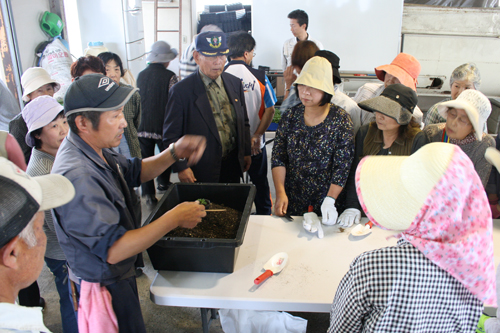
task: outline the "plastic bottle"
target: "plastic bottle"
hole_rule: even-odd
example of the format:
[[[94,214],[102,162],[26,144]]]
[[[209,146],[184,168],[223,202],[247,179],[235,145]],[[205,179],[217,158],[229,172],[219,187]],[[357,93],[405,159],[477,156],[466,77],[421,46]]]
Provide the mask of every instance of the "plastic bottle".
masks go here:
[[[85,49],[84,54],[85,56],[88,55],[96,56],[101,53],[103,52],[107,52],[109,50],[104,46],[103,42],[97,41],[99,42],[88,42],[88,47]]]

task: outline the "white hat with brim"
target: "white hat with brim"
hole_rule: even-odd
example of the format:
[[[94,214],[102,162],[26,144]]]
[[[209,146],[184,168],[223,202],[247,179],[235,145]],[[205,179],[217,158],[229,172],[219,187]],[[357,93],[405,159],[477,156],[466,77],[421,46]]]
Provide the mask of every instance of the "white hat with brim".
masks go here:
[[[475,132],[477,140],[482,141],[483,131],[486,122],[491,113],[492,108],[489,99],[483,94],[476,90],[470,89],[462,92],[456,99],[440,103],[437,107],[439,113],[443,118],[447,119],[447,112],[449,108],[462,109],[466,112]]]
[[[40,67],[33,67],[27,69],[23,74],[21,78],[21,84],[24,90],[22,98],[25,102],[31,101],[28,95],[35,91],[41,87],[47,84],[54,84],[54,93],[60,89],[60,84],[56,81],[51,78],[48,72],[44,69]]]
[[[0,214],[2,217],[0,220],[0,248],[2,247],[21,232],[37,213],[61,206],[69,202],[73,199],[75,192],[73,185],[67,178],[61,175],[51,174],[35,177],[31,177],[12,162],[3,157],[0,157],[0,191],[2,194],[0,197]]]
[[[294,85],[299,85],[297,84],[308,86],[320,90],[333,96],[335,94],[334,90],[333,77],[333,72],[331,63],[323,57],[315,56],[308,60],[305,64],[299,76],[294,83]]]
[[[429,143],[410,156],[367,156],[360,163],[356,171],[356,186],[359,199],[368,217],[374,222],[387,229],[401,231],[408,229],[411,225],[420,211],[430,193],[446,171],[456,149],[461,149],[457,146],[444,143]]]
[[[57,100],[50,96],[44,95],[36,98],[26,105],[22,111],[22,116],[28,128],[28,132],[25,138],[26,144],[31,147],[35,147],[35,142],[30,133],[47,125],[53,121],[58,114],[64,110],[63,106],[57,102]]]

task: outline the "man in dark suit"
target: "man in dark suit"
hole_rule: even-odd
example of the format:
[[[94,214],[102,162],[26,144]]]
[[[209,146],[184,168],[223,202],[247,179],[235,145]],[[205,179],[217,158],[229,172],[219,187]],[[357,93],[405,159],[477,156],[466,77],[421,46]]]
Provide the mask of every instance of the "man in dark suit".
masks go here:
[[[206,32],[198,35],[196,39],[196,50],[193,54],[195,60],[199,67],[197,71],[178,83],[170,89],[163,129],[163,141],[166,146],[187,134],[194,134],[206,136],[207,142],[205,153],[197,165],[189,168],[184,160],[173,164],[173,171],[178,172],[181,182],[206,182],[239,183],[243,173],[249,169],[251,161],[250,127],[246,107],[243,87],[240,79],[223,71],[229,50],[226,45],[226,38],[224,33],[218,32]]]

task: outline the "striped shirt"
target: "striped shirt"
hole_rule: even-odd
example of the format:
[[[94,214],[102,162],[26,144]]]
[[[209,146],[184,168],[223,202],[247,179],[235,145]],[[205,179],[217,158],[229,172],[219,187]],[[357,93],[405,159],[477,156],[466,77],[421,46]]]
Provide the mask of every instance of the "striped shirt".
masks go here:
[[[193,41],[189,46],[183,53],[180,59],[180,66],[179,64],[181,80],[185,78],[196,71],[198,67],[194,59],[193,53],[195,49],[195,42]]]
[[[47,237],[47,243],[45,257],[58,260],[66,260],[65,256],[59,244],[55,230],[51,210],[45,212],[45,221],[43,228]],[[30,176],[40,176],[50,174],[54,161],[55,157],[49,154],[34,148],[33,148],[30,160],[26,172]]]

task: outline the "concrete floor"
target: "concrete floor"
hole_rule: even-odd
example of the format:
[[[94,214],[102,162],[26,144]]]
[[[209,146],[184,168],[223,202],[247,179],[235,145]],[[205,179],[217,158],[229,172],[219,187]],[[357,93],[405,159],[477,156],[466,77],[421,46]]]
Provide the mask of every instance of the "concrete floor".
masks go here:
[[[144,252],[145,266],[143,275],[137,279],[138,288],[142,312],[148,333],[159,332],[179,333],[202,332],[200,308],[173,307],[159,306],[153,303],[150,299],[149,288],[157,272],[153,268],[146,251]],[[62,329],[59,308],[59,297],[54,282],[53,277],[45,265],[38,281],[41,292],[41,296],[46,300],[46,307],[43,314],[46,326],[54,333],[62,333]],[[307,332],[325,332],[329,324],[329,315],[322,313],[291,313],[309,320]],[[218,333],[223,332],[219,320],[215,320],[211,323],[209,332],[214,333]],[[149,215],[151,211],[143,202],[142,209],[143,223]],[[269,167],[268,176],[271,187],[271,194],[274,201],[275,196],[275,190],[272,180],[271,172]],[[272,149],[272,143],[266,146],[270,167],[270,161]],[[274,138],[274,132],[267,132],[266,137],[267,140]],[[173,174],[171,178],[172,183],[178,181],[177,174]],[[162,194],[158,193],[157,198],[161,198]]]

